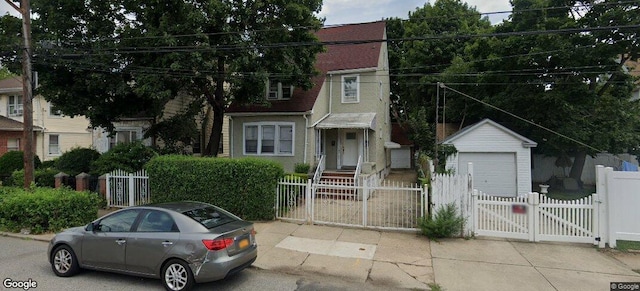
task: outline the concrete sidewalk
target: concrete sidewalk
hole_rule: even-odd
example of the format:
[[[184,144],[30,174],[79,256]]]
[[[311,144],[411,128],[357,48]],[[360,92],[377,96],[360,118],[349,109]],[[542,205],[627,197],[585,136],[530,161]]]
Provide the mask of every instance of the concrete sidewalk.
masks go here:
[[[338,277],[347,281],[367,283],[382,287],[425,290],[434,280],[429,241],[416,233],[384,232],[369,230],[298,224],[282,222],[255,223],[259,255],[254,267],[295,274],[311,273]]]
[[[343,280],[386,289],[404,289],[425,290],[433,286],[446,290],[608,290],[611,282],[640,282],[640,253],[625,253],[614,250],[601,250],[585,244],[555,243],[531,243],[488,238],[464,239],[446,239],[434,242],[415,233],[392,232],[300,224],[273,221],[255,223],[259,256],[253,267],[292,274],[338,277]],[[8,236],[45,241],[52,239],[53,234],[31,235],[0,233]]]

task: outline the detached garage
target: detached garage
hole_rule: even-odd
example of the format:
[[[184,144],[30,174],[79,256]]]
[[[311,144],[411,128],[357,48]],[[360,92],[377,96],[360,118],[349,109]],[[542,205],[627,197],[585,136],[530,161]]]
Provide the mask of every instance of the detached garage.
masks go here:
[[[489,119],[485,119],[460,131],[445,140],[441,143],[455,146],[458,151],[457,155],[447,158],[447,169],[452,169],[458,174],[467,175],[468,163],[473,163],[474,188],[490,195],[512,197],[519,195],[525,195],[531,192],[531,148],[536,147],[537,143],[512,131],[501,125]]]

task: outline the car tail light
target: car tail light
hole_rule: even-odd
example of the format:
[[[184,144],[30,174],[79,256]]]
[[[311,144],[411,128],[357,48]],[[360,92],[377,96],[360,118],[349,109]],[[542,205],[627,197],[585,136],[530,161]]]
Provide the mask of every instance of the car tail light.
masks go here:
[[[203,243],[207,249],[214,251],[222,250],[230,246],[235,242],[232,238],[221,238],[219,239],[210,240],[206,239],[202,240]]]

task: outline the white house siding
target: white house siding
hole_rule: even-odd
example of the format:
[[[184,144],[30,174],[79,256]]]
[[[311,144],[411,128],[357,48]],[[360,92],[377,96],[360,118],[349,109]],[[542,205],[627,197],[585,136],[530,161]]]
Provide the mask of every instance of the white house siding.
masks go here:
[[[514,153],[516,158],[517,195],[524,195],[531,192],[532,188],[531,181],[531,171],[530,148],[522,146],[524,141],[510,134],[488,123],[475,129],[474,131],[459,137],[452,142],[455,146],[459,153]],[[450,157],[447,161],[447,168],[457,171],[462,167],[466,167],[466,165],[459,165],[458,155]]]
[[[282,116],[284,115],[256,115],[252,116],[231,116],[230,125],[230,134],[233,138],[231,145],[233,148],[233,158],[254,157],[267,159],[275,161],[283,165],[285,171],[293,173],[295,164],[304,162],[305,139],[306,122],[302,115]],[[266,123],[275,122],[294,122],[294,152],[292,156],[270,155],[244,155],[244,123],[260,123],[262,122]],[[307,146],[310,147],[314,142],[308,142]],[[306,161],[309,163],[309,156]],[[306,137],[310,140],[310,135]]]

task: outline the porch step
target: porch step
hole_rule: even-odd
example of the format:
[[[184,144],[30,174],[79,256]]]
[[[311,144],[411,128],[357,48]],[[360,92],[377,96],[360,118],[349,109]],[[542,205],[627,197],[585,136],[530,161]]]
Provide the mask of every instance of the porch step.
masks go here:
[[[319,184],[321,185],[316,188],[316,197],[319,197],[335,199],[350,199],[354,197],[356,193],[355,188],[351,188],[355,185],[353,177],[355,172],[349,171],[325,171],[322,175]],[[326,186],[322,186],[322,184],[326,184]]]

